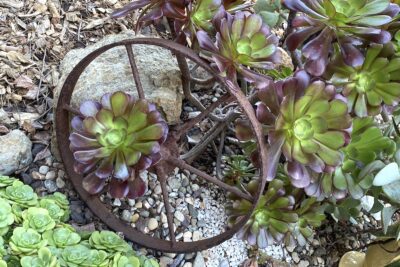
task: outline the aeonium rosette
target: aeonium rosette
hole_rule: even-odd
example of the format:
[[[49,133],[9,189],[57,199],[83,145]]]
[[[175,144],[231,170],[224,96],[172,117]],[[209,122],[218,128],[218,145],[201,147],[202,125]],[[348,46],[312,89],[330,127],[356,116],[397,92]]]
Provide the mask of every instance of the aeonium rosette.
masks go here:
[[[264,132],[268,137],[270,156],[269,165],[268,180],[273,180],[281,150],[286,158],[285,169],[291,179],[292,184],[296,187],[303,188],[310,184],[312,171],[319,173],[333,171],[335,167],[341,164],[343,159],[343,152],[339,150],[349,142],[352,122],[344,98],[336,93],[336,89],[331,85],[327,85],[319,80],[311,82],[309,75],[304,71],[298,71],[293,77],[277,82],[259,90],[258,94],[260,101],[257,105],[256,112],[257,117],[263,126]],[[251,139],[251,135],[244,128],[241,122],[236,126],[238,138],[244,141]]]
[[[272,34],[268,26],[263,23],[262,18],[258,15],[240,11],[232,15],[221,9],[215,16],[213,20],[213,24],[216,31],[216,44],[205,31],[197,31],[197,39],[202,50],[205,55],[210,57],[217,67],[221,75],[227,78],[229,82],[235,83],[237,78],[237,72],[239,73],[249,81],[254,82],[265,82],[265,77],[249,69],[249,67],[254,68],[269,69],[273,68],[274,64],[279,62],[280,58],[280,54],[277,48],[278,42],[278,38]]]
[[[312,75],[319,76],[323,74],[328,63],[333,50],[332,44],[338,43],[345,63],[353,67],[362,66],[365,57],[359,48],[368,43],[376,43],[383,44],[388,43],[391,39],[391,34],[384,29],[393,19],[398,14],[400,9],[397,4],[390,3],[390,0],[349,0],[345,1],[337,0],[284,0],[283,2],[288,8],[300,14],[294,18],[291,26],[296,29],[286,38],[286,43],[289,49],[293,51],[297,48],[302,47],[302,54],[306,59],[305,69]]]
[[[147,169],[159,161],[160,157],[160,145],[165,141],[168,131],[167,125],[155,105],[142,99],[136,99],[132,96],[121,91],[103,95],[100,102],[92,101],[85,101],[80,108],[81,115],[73,117],[71,124],[73,131],[70,137],[70,148],[75,159],[75,171],[79,173],[91,173],[83,179],[83,187],[91,194],[99,193],[104,187],[110,177],[109,190],[112,197],[122,197],[135,198],[143,195],[146,190],[146,184],[139,175],[140,171]]]

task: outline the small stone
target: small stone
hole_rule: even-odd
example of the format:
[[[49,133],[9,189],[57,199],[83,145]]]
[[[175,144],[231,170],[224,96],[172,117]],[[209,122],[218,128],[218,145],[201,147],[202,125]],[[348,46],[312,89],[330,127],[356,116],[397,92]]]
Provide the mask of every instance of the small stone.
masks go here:
[[[187,262],[182,266],[185,267],[192,267],[192,263],[191,262]]]
[[[204,267],[206,266],[205,263],[204,259],[201,253],[199,252],[198,252],[193,262],[193,267]]]
[[[187,187],[189,184],[189,179],[187,177],[183,177],[182,180],[181,184],[183,187]]]
[[[160,267],[167,267],[171,264],[173,263],[173,259],[172,259],[168,257],[164,256],[159,259],[159,263]]]
[[[299,263],[300,261],[300,259],[297,252],[293,252],[291,255],[292,258],[295,263]]]
[[[164,256],[168,257],[172,259],[174,259],[176,257],[176,253],[164,253]]]
[[[122,220],[127,221],[125,222],[130,222],[131,220],[132,215],[131,214],[129,210],[123,210],[121,216]]]
[[[155,218],[151,218],[148,223],[148,227],[150,231],[151,231],[155,230],[158,226],[158,222]]]
[[[191,187],[193,191],[196,191],[200,189],[199,185],[195,184],[192,184]]]
[[[118,207],[121,206],[121,202],[120,199],[116,198],[113,203],[113,207],[114,206]]]
[[[44,184],[47,190],[52,193],[53,192],[57,191],[57,187],[56,183],[52,180],[45,180]]]
[[[45,178],[46,180],[50,179],[51,180],[55,178],[56,176],[56,172],[54,171],[50,171],[46,174]],[[40,170],[39,171],[40,173]]]
[[[9,133],[0,137],[0,175],[9,175],[14,173],[14,172],[22,169],[29,165],[32,161],[32,152],[31,154],[32,143],[28,137],[22,131],[18,130],[14,130]]]
[[[196,230],[196,231],[193,232],[192,239],[194,242],[197,241],[199,241],[202,235],[201,232]]]
[[[167,218],[166,214],[162,212],[160,216],[161,217],[161,221],[163,224],[168,222],[167,219]]]
[[[46,177],[42,174],[36,171],[33,171],[32,174],[31,173],[33,179],[38,180],[44,180],[45,178]]]
[[[308,267],[309,266],[309,262],[305,260],[303,260],[299,262],[298,267]]]
[[[188,115],[188,119],[191,119],[199,115],[200,114],[202,113],[200,111],[196,111],[194,112],[189,112]]]
[[[135,205],[136,201],[133,199],[128,199],[128,204],[131,208],[132,207]]]
[[[65,183],[63,179],[59,177],[56,179],[56,186],[61,189],[62,188],[66,187],[65,186]]]
[[[175,211],[174,215],[175,217],[179,222],[183,222],[185,219],[184,214],[183,216],[182,212],[178,211]]]
[[[39,173],[40,173],[44,175],[46,175],[48,173],[49,169],[49,167],[44,165],[42,167],[41,165],[39,169]]]
[[[186,231],[183,235],[184,242],[190,242],[192,239],[192,232],[188,231]]]
[[[171,189],[174,190],[178,190],[181,186],[181,181],[180,183],[179,179],[175,178],[173,178],[169,180],[168,183]]]
[[[154,194],[159,195],[163,194],[162,193],[162,190],[160,185],[158,185],[154,188],[153,192],[154,190]]]
[[[140,216],[144,218],[150,217],[148,216],[150,215],[149,211],[145,210],[143,210],[140,212]]]
[[[139,220],[140,216],[140,215],[136,213],[132,215],[130,221],[133,223],[135,223]]]
[[[220,267],[229,267],[229,263],[227,259],[224,259],[220,261],[219,266]]]
[[[140,209],[144,206],[143,205],[141,201],[139,201],[135,204],[135,208]]]

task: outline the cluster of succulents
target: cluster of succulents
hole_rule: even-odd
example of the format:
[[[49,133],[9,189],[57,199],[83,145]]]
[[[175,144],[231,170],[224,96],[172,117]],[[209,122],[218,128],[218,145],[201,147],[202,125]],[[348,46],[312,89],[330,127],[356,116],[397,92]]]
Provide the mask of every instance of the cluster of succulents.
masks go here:
[[[111,196],[117,198],[127,197],[134,198],[142,196],[146,191],[146,184],[140,176],[140,172],[149,168],[159,161],[161,145],[167,137],[168,127],[155,105],[142,99],[135,99],[132,95],[119,91],[112,94],[108,93],[103,95],[100,102],[92,101],[85,101],[80,107],[80,115],[74,116],[71,122],[73,130],[70,136],[70,148],[75,159],[75,171],[86,175],[82,182],[84,188],[91,194],[100,193],[108,183]]]
[[[235,125],[236,137],[243,146],[243,156],[237,156],[228,161],[228,169],[225,173],[225,182],[249,193],[254,193],[255,187],[266,185],[253,213],[240,234],[252,244],[263,246],[283,240],[288,244],[296,243],[302,245],[312,236],[313,229],[321,224],[327,213],[335,219],[355,221],[360,212],[360,198],[367,195],[375,198],[374,212],[384,209],[382,203],[397,207],[400,203],[398,191],[400,180],[399,166],[400,152],[396,152],[400,144],[399,117],[395,107],[400,101],[400,9],[398,1],[382,0],[287,0],[279,1],[259,0],[252,6],[246,5],[241,1],[223,1],[193,0],[178,1],[154,0],[138,0],[114,13],[114,17],[124,16],[133,10],[143,8],[138,24],[143,25],[143,21],[159,23],[164,16],[170,24],[171,37],[193,49],[209,63],[224,80],[231,91],[240,90],[252,100],[257,97],[254,109],[257,118],[261,124],[266,143],[265,148],[268,159],[264,181],[257,180],[257,169],[260,165],[256,142],[245,115],[237,119]],[[232,224],[247,215],[253,208],[253,202],[230,195],[232,202],[228,204],[229,219]],[[295,68],[279,67],[285,49],[290,56]],[[270,28],[282,23],[288,26],[280,36],[274,34],[280,30]],[[374,121],[382,119],[386,122],[380,125]],[[245,159],[251,160],[251,166]]]
[[[58,193],[42,197],[38,197],[31,187],[22,183],[17,179],[6,176],[0,176],[1,191],[0,202],[0,267],[76,267],[80,266],[122,267],[134,266],[159,267],[157,261],[138,254],[121,237],[110,231],[98,231],[88,234],[78,232],[70,225],[66,223],[69,219],[69,204],[64,194]],[[15,210],[15,206],[20,207]]]

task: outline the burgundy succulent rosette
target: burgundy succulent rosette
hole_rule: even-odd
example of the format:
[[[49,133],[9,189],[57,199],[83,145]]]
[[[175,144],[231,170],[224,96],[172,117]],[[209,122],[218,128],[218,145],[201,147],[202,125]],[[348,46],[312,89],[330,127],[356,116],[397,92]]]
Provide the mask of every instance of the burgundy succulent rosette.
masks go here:
[[[160,145],[165,141],[168,131],[168,127],[155,105],[142,99],[138,99],[123,92],[119,91],[112,94],[108,93],[103,95],[100,102],[92,101],[86,101],[80,107],[80,114],[72,118],[71,125],[73,130],[70,136],[70,148],[76,161],[74,166],[75,172],[88,175],[83,179],[83,186],[91,195],[101,192],[108,182],[110,195],[116,198],[128,197],[135,198],[142,196],[146,191],[147,185],[140,176],[140,172],[147,169],[157,163],[160,159]]]

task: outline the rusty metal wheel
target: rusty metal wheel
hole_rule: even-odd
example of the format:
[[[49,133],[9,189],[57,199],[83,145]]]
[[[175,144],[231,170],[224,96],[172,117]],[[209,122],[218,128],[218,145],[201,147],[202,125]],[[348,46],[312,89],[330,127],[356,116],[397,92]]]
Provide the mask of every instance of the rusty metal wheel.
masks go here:
[[[255,116],[252,106],[244,94],[239,90],[229,85],[209,67],[209,65],[188,48],[167,40],[151,38],[139,38],[120,41],[104,46],[96,50],[87,56],[71,71],[64,84],[60,93],[56,113],[56,131],[59,149],[66,171],[76,190],[94,214],[98,216],[102,222],[115,231],[123,233],[127,239],[145,247],[161,251],[177,253],[200,251],[215,246],[232,237],[246,222],[250,216],[251,212],[231,227],[227,227],[225,232],[213,237],[191,242],[185,242],[177,241],[174,233],[173,214],[169,200],[167,184],[168,174],[174,171],[176,167],[190,172],[210,183],[214,184],[223,190],[240,196],[253,202],[254,208],[265,185],[265,180],[267,157],[265,150],[259,148],[264,147],[264,143],[261,128]],[[191,83],[210,83],[210,80],[202,81],[192,77],[188,68],[187,59],[195,63],[212,75],[213,82],[217,82],[225,88],[227,93],[221,97],[215,102],[205,107],[194,99],[194,104],[202,112],[195,117],[171,128],[167,139],[161,149],[162,159],[153,169],[161,186],[163,200],[166,212],[169,231],[169,240],[158,238],[145,234],[119,219],[100,200],[99,196],[88,194],[83,188],[81,184],[83,176],[74,172],[73,165],[74,159],[72,153],[69,149],[70,120],[71,112],[75,111],[69,106],[74,88],[81,74],[90,63],[100,55],[110,49],[121,46],[126,48],[139,98],[146,98],[141,84],[138,70],[133,52],[135,45],[146,45],[157,46],[171,51],[176,57],[182,76],[182,85],[187,99],[191,97],[190,89]],[[211,112],[218,106],[233,102],[241,109],[243,113],[249,119],[253,131],[256,137],[262,167],[259,172],[261,181],[257,195],[251,196],[236,187],[228,185],[221,180],[191,165],[190,155],[180,155],[179,146],[183,135],[203,119],[208,117],[222,122],[228,118],[219,118]],[[205,138],[213,138],[209,136]]]

